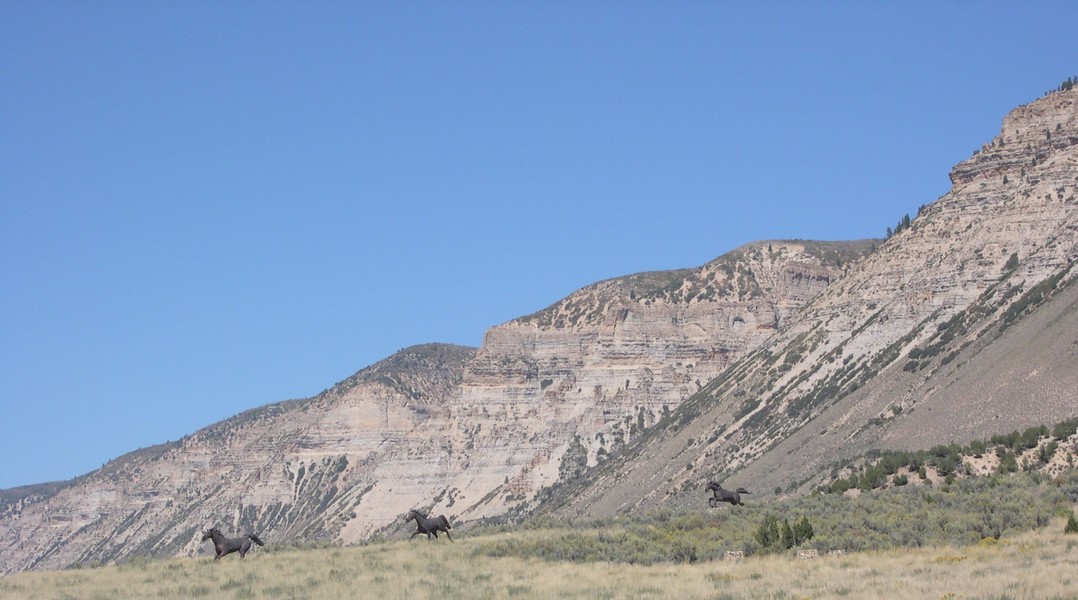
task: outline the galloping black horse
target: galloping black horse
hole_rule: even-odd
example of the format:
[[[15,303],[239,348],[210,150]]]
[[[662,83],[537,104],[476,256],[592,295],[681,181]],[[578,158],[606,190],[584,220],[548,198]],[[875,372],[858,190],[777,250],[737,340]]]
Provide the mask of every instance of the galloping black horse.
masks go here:
[[[709,507],[715,507],[722,502],[727,502],[733,505],[744,505],[740,497],[741,494],[752,494],[744,488],[740,487],[735,491],[726,490],[722,488],[720,484],[715,482],[709,482],[707,486],[707,490],[712,491],[714,496],[708,499]]]
[[[227,538],[215,526],[204,533],[202,540],[212,539],[215,547],[216,555],[214,560],[217,560],[224,556],[238,550],[241,560],[250,549],[253,542],[260,546],[264,545],[263,541],[259,539],[257,535],[253,533],[243,537],[235,538]]]
[[[415,520],[417,526],[417,530],[409,539],[414,538],[416,535],[427,534],[429,541],[437,537],[439,531],[444,532],[451,542],[453,541],[448,530],[452,528],[445,516],[441,516],[430,518],[414,509],[411,509],[403,521]]]

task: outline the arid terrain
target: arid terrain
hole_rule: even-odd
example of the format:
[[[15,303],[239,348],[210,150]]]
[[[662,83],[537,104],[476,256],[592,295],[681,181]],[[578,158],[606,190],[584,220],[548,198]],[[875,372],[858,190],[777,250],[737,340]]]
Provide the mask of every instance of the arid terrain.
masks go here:
[[[1078,414],[1078,88],[1062,88],[1004,114],[999,134],[950,171],[951,190],[924,205],[884,239],[843,241],[774,240],[749,242],[696,268],[628,275],[588,285],[543,310],[490,328],[480,349],[431,343],[404,349],[309,398],[267,404],[161,445],[130,453],[74,480],[0,491],[0,574],[169,558],[178,561],[147,565],[184,571],[185,591],[227,587],[255,594],[252,580],[216,577],[191,560],[201,552],[200,532],[213,524],[229,531],[257,531],[280,545],[359,544],[400,535],[400,518],[410,509],[435,512],[465,526],[516,523],[538,516],[569,521],[692,509],[708,479],[750,486],[758,503],[806,495],[831,481],[837,465],[879,450],[917,451],[1058,423]],[[1009,540],[998,547],[962,551],[985,559],[955,559],[951,567],[995,578],[1004,555],[1016,561],[1024,550]],[[333,551],[363,558],[394,555],[402,572],[441,556],[408,554],[441,550],[389,544]],[[874,568],[850,559],[813,561],[783,570],[851,564],[843,586],[872,586]],[[338,565],[337,574],[349,586],[379,583],[355,577],[395,577],[392,568],[358,572]],[[753,581],[750,564],[769,582],[776,567],[763,558],[727,567]],[[456,586],[478,583],[454,554],[444,556]],[[1058,552],[1043,545],[1034,553],[1066,565],[1074,556],[1069,542]],[[489,568],[491,585],[509,585],[494,573],[535,567],[526,561]],[[712,588],[686,594],[720,595],[735,587],[700,575]],[[905,565],[894,577],[925,569],[925,581],[937,567]],[[640,590],[664,590],[649,570]],[[566,571],[552,585],[573,586],[579,579]],[[1022,588],[1015,595],[1056,594],[1048,588]],[[527,596],[538,584],[526,577],[520,594]],[[57,582],[90,574],[57,573]],[[944,554],[923,554],[929,564]]]
[[[254,552],[242,561],[231,555],[217,563],[208,557],[134,561],[123,565],[45,573],[27,573],[0,578],[0,598],[21,600],[231,597],[237,599],[340,598],[432,599],[663,598],[746,600],[756,598],[891,598],[897,600],[996,598],[1043,600],[1075,598],[1078,585],[1078,536],[1062,534],[1061,518],[1042,529],[1009,540],[970,546],[863,552],[801,559],[793,555],[751,557],[742,560],[644,566],[618,563],[586,563],[515,558],[487,558],[480,551],[490,538],[459,536],[456,542],[397,541],[356,547]],[[544,535],[534,532],[511,535]]]

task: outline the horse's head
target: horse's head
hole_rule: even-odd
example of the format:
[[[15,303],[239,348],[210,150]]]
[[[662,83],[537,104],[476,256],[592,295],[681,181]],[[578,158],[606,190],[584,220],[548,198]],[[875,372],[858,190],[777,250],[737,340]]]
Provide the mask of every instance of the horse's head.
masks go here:
[[[402,521],[409,521],[417,518],[422,516],[424,516],[415,509],[411,509],[406,515]]]
[[[709,481],[707,485],[706,489],[710,491],[721,491],[722,489],[720,484],[713,481]]]
[[[213,527],[203,533],[202,541],[212,539],[216,536],[220,536],[221,534],[219,530],[215,527]]]

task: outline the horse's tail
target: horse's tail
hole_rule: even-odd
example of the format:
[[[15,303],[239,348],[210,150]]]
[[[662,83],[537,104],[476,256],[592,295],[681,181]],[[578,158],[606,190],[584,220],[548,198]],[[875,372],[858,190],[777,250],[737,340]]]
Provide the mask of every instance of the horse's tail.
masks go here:
[[[247,537],[254,542],[260,546],[264,546],[265,544],[256,534],[252,533],[247,535]]]
[[[446,528],[447,529],[452,529],[452,527],[449,522],[447,518],[443,515],[439,517],[442,522]]]
[[[749,491],[742,487],[737,488],[737,493],[742,494],[750,494],[753,493]]]

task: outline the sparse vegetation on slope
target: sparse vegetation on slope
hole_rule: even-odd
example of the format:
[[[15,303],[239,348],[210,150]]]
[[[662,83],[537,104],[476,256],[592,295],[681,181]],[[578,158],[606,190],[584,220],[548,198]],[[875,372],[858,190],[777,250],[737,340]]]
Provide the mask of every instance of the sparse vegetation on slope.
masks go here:
[[[741,552],[747,555],[793,551],[807,547],[819,552],[879,550],[943,545],[966,546],[989,538],[997,540],[1047,525],[1054,518],[1067,515],[1078,498],[1078,473],[1073,471],[1056,480],[1029,473],[961,480],[931,489],[898,486],[853,496],[815,494],[811,496],[758,503],[732,509],[701,510],[677,513],[665,511],[645,515],[580,522],[541,519],[533,528],[546,532],[542,535],[507,537],[481,545],[477,551],[488,556],[541,557],[550,560],[621,562],[636,564],[674,563],[721,560],[727,552]],[[784,529],[798,526],[813,533],[785,539]],[[758,535],[769,528],[768,522],[774,526],[775,534]],[[701,505],[706,501],[701,491]]]
[[[863,457],[847,461],[834,467],[831,474],[831,481],[818,487],[819,492],[840,494],[852,489],[867,491],[883,487],[898,487],[908,485],[932,485],[935,480],[950,484],[958,478],[970,478],[992,473],[1003,475],[1020,471],[1044,474],[1049,477],[1065,469],[1073,469],[1078,463],[1078,443],[1072,439],[1078,428],[1078,417],[1061,422],[1050,428],[1046,426],[1031,427],[1021,431],[992,436],[987,440],[976,440],[964,445],[957,444],[939,445],[928,450],[910,451],[872,451]],[[1078,502],[1078,482],[1074,482],[1073,489],[1068,488],[1068,495],[1073,502]]]
[[[1050,90],[1044,94],[1047,95],[1058,92],[1068,91],[1074,88],[1078,83],[1078,76],[1067,77],[1055,90]]]
[[[839,273],[838,269],[858,260],[875,250],[880,240],[869,239],[846,242],[780,241],[751,243],[729,252],[699,268],[639,273],[596,283],[579,290],[555,304],[533,314],[520,318],[519,322],[534,323],[541,327],[560,328],[599,323],[610,309],[636,305],[667,304],[687,304],[728,300],[740,302],[767,297],[767,291],[760,279],[768,269],[778,265],[780,269],[804,267],[810,271],[818,267],[835,270],[832,274],[816,273],[811,275],[829,280]],[[796,246],[796,251],[787,246]]]

